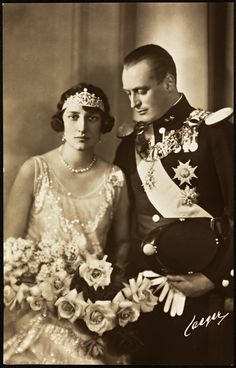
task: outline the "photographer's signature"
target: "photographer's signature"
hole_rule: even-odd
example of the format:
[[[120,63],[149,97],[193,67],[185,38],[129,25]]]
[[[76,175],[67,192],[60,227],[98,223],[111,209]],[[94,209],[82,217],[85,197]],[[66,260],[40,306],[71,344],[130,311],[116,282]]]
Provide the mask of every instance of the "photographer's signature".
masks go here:
[[[220,311],[216,312],[218,313],[214,313],[206,318],[202,317],[200,321],[198,321],[196,320],[196,316],[195,314],[192,320],[187,327],[184,332],[184,336],[189,336],[193,330],[194,330],[200,326],[204,326],[207,327],[211,321],[218,319],[219,319],[218,323],[216,324],[220,325],[220,324],[229,313],[223,314],[222,316]]]

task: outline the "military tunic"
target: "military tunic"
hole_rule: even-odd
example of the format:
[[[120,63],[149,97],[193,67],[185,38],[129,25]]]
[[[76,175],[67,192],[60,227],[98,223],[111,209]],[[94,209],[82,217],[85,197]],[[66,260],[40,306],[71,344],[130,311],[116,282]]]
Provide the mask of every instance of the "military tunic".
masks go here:
[[[212,341],[213,335],[233,337],[225,326],[229,323],[229,315],[221,325],[212,324],[208,328],[200,327],[187,338],[182,334],[194,315],[200,319],[220,310],[223,316],[223,297],[232,295],[233,273],[232,238],[232,232],[230,224],[233,217],[233,126],[231,122],[225,120],[208,127],[204,122],[198,127],[197,138],[193,137],[198,146],[191,150],[182,148],[161,158],[162,165],[170,178],[181,190],[185,197],[187,206],[194,202],[215,218],[221,218],[225,243],[219,250],[216,257],[202,272],[215,284],[215,291],[197,298],[188,298],[183,316],[172,318],[164,313],[158,305],[155,312],[151,313],[140,321],[141,336],[146,339],[144,349],[134,359],[135,364],[157,364],[161,363],[170,364],[182,363],[191,364],[229,363],[231,352],[227,354],[219,351],[214,352],[215,346],[222,340]],[[148,261],[140,249],[140,244],[146,234],[156,227],[159,219],[163,217],[151,203],[148,198],[137,171],[135,155],[135,143],[137,132],[133,133],[123,138],[116,152],[115,163],[122,169],[126,176],[130,196],[133,221],[133,240],[130,267],[130,274],[134,275],[138,272],[148,268]],[[171,131],[178,131],[194,109],[183,94],[178,103],[171,107],[163,116],[153,123],[155,143],[163,141],[163,135]],[[149,337],[151,327],[160,332],[155,335],[155,339]]]

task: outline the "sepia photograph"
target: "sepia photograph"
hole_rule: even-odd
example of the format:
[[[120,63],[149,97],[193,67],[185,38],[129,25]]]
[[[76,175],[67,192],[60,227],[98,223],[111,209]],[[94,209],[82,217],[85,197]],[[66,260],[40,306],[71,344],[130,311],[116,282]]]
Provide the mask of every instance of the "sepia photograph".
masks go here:
[[[233,188],[234,166],[234,83],[233,51],[234,41],[234,1],[214,2],[108,2],[2,3],[3,131],[3,347],[2,364],[7,365],[78,365],[234,366],[234,274],[233,243],[234,195]]]

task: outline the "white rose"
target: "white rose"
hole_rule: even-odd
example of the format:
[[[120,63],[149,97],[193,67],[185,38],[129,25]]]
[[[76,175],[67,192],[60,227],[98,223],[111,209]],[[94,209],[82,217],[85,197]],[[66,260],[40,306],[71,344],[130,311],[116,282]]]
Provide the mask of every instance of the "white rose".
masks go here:
[[[150,289],[146,289],[137,293],[138,298],[139,300],[141,311],[145,313],[145,312],[149,312],[153,311],[154,308],[158,301],[158,297],[154,296],[151,290]]]
[[[56,302],[55,305],[58,309],[58,313],[59,317],[70,320],[73,323],[76,319],[81,318],[84,316],[85,308],[87,307],[87,303],[84,300],[82,292],[78,294],[76,289],[72,289],[68,294],[64,296],[59,298]]]
[[[106,331],[112,330],[115,327],[116,323],[116,315],[114,310],[110,301],[97,301],[94,303],[92,303],[88,305],[85,311],[84,321],[89,329],[90,330],[99,334],[100,336]]]
[[[109,285],[111,280],[110,279],[113,268],[112,269],[111,263],[107,262],[106,261],[107,256],[104,256],[102,260],[97,259],[96,256],[90,255],[88,256],[87,257],[86,262],[82,264],[79,268],[79,272],[81,277],[86,281],[89,286],[93,286],[96,291],[98,287],[100,287],[104,288],[105,286]]]
[[[129,284],[125,284],[125,288],[121,289],[123,293],[127,299],[131,300],[140,305],[142,313],[143,312],[149,312],[153,310],[158,301],[157,297],[153,295],[151,288],[151,281],[145,277],[144,278],[141,272],[136,279],[131,279],[129,280]]]
[[[123,327],[127,325],[127,323],[136,321],[139,318],[140,314],[140,306],[137,304],[127,300],[123,300],[125,301],[120,302],[118,311],[117,312],[118,317],[119,325]]]
[[[30,296],[26,298],[26,299],[30,306],[32,310],[37,311],[42,310],[45,304],[45,300],[42,297],[38,296]]]

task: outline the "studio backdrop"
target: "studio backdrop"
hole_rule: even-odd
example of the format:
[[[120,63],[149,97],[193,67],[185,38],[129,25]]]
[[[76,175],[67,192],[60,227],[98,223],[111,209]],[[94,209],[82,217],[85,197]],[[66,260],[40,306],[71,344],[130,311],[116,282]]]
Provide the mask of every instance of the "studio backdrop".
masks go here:
[[[98,153],[105,159],[112,162],[119,140],[116,136],[116,131],[119,124],[132,118],[127,97],[122,91],[121,74],[123,57],[134,48],[149,43],[159,44],[168,50],[177,64],[177,87],[180,92],[184,92],[193,106],[207,109],[211,111],[227,106],[233,107],[233,2],[213,3],[204,2],[198,3],[88,3],[4,3],[3,8],[3,120],[4,158],[4,196],[7,200],[10,187],[21,164],[32,155],[40,154],[56,147],[60,142],[61,136],[50,128],[50,119],[56,110],[56,105],[62,92],[78,82],[87,82],[100,86],[109,97],[112,112],[117,122],[112,132],[105,135],[98,149]]]

